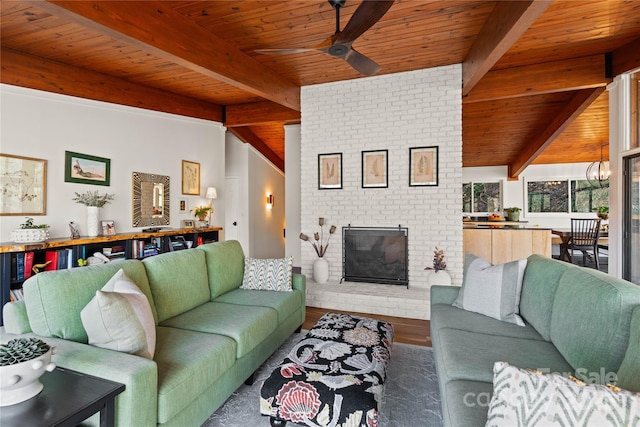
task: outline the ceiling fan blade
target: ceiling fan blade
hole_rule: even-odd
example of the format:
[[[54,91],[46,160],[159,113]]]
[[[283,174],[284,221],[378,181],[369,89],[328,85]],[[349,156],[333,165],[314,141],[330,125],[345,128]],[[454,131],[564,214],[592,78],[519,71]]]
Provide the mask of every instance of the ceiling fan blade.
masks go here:
[[[317,50],[319,49],[313,48],[285,48],[281,49],[258,49],[254,50],[255,53],[262,54],[269,54],[280,55],[295,54],[308,52]]]
[[[380,20],[393,4],[395,0],[364,0],[356,10],[345,27],[337,36],[334,41],[335,44],[346,44],[352,42],[366,31],[379,20]]]
[[[343,59],[357,71],[364,75],[370,76],[375,74],[379,71],[380,67],[378,64],[366,56],[356,51],[355,49],[351,48],[344,57]]]

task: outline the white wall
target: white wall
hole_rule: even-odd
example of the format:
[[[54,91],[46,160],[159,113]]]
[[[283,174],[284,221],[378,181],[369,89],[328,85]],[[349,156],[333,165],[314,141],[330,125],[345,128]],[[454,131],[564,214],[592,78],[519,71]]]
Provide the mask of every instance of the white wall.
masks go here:
[[[307,234],[319,230],[317,217],[325,217],[329,225],[339,226],[325,257],[330,265],[330,280],[338,281],[342,274],[341,226],[405,226],[409,228],[409,282],[426,281],[424,267],[432,265],[434,246],[445,249],[448,268],[454,283],[460,284],[462,276],[461,173],[462,156],[461,65],[444,67],[302,87],[301,197],[301,230]],[[440,146],[439,187],[409,187],[409,147]],[[389,188],[361,189],[361,150],[388,149],[389,173]],[[318,190],[318,153],[343,153],[343,188],[339,190]],[[306,243],[301,248],[302,272],[310,276],[312,264],[316,257],[312,248]]]
[[[286,203],[284,174],[256,150],[229,133],[226,138],[228,167],[227,176],[238,176],[240,183],[239,202],[239,208],[242,212],[238,226],[242,229],[238,230],[245,255],[257,258],[284,258],[285,248],[283,231],[285,226],[285,209]],[[267,210],[265,197],[270,194],[274,195],[274,206],[272,210]]]
[[[285,155],[286,163],[285,186],[287,204],[286,205],[286,226],[285,257],[293,256],[294,262],[294,266],[300,266],[301,260],[301,250],[299,236],[301,232],[301,190],[300,186],[302,169],[301,166],[301,125],[287,125],[285,128]]]
[[[2,84],[0,88],[0,149],[1,153],[38,158],[47,160],[47,215],[34,217],[36,223],[50,224],[52,237],[69,237],[68,221],[79,223],[81,235],[86,235],[86,207],[71,201],[75,192],[95,191],[115,193],[115,200],[101,209],[101,218],[114,220],[118,232],[141,230],[132,226],[132,171],[165,175],[170,177],[171,222],[169,227],[180,228],[182,219],[194,219],[193,214],[178,214],[178,199],[187,198],[189,210],[201,204],[208,204],[209,200],[196,196],[181,195],[181,160],[199,161],[201,168],[201,196],[208,186],[223,187],[225,174],[224,129],[219,123],[22,88]],[[111,159],[111,181],[109,187],[64,182],[65,150],[103,157]],[[9,241],[9,232],[25,220],[23,216],[1,216],[0,221],[0,241]],[[214,203],[213,225],[224,225],[225,198],[223,192],[219,192],[219,197]]]

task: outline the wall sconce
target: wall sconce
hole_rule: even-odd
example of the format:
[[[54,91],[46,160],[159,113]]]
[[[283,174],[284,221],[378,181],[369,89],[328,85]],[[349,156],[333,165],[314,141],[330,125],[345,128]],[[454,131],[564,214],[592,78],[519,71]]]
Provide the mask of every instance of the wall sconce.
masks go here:
[[[272,210],[274,203],[274,196],[271,194],[266,197],[266,207],[268,210]]]

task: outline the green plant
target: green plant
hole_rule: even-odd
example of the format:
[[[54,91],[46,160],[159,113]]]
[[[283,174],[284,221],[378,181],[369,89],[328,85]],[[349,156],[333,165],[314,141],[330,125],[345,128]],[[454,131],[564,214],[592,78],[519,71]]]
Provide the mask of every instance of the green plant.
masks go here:
[[[609,214],[609,207],[607,206],[600,206],[595,208],[592,210],[600,214]]]
[[[214,209],[210,206],[200,206],[198,207],[197,207],[193,210],[194,216],[198,218],[202,218],[208,214],[209,212],[213,213]]]
[[[50,348],[50,346],[44,342],[36,338],[20,338],[11,340],[6,344],[0,345],[0,366],[7,366],[31,360],[45,354]]]
[[[321,232],[314,232],[314,238],[315,242],[311,242],[309,238],[306,234],[302,233],[298,236],[301,240],[306,241],[310,243],[314,249],[318,257],[322,258],[326,252],[328,247],[331,236],[336,230],[336,226],[332,225],[329,230],[329,236],[327,239],[326,243],[324,243],[324,236],[323,227],[325,223],[325,219],[321,216],[319,219],[319,224],[321,228]]]
[[[26,217],[24,222],[18,226],[22,229],[35,229],[48,228],[49,226],[45,224],[37,225],[34,224],[34,219],[30,217]]]
[[[436,273],[441,270],[445,270],[446,268],[446,263],[444,260],[444,250],[440,249],[437,248],[439,247],[435,247],[433,261],[433,267],[426,267],[425,270],[435,270]]]
[[[516,213],[521,211],[522,209],[518,207],[508,207],[510,208],[505,208],[504,210],[509,213]]]
[[[93,192],[89,191],[82,194],[75,193],[76,196],[72,200],[80,204],[88,206],[102,207],[108,203],[114,200],[114,195],[106,193],[101,196],[97,190]]]

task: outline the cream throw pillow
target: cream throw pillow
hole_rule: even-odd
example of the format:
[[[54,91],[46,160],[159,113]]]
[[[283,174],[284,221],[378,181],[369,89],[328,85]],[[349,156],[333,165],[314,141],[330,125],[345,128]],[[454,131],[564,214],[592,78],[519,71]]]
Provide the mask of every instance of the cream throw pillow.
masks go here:
[[[547,375],[511,366],[505,362],[494,363],[493,395],[489,407],[486,427],[517,426],[629,426],[640,425],[640,394],[629,392],[618,388],[595,384],[589,385],[555,374]]]
[[[243,280],[240,289],[260,290],[283,291],[292,291],[292,269],[293,257],[278,259],[258,259],[245,257],[245,264]]]
[[[99,347],[142,356],[149,359],[153,359],[156,342],[156,332],[154,318],[147,298],[121,268],[95,296],[81,312],[81,319],[89,339],[89,344]]]
[[[524,326],[524,322],[519,315],[519,305],[524,274],[527,263],[526,259],[519,260],[503,264],[495,265],[468,252],[465,258],[463,284],[456,300],[453,305],[468,311],[476,312],[499,320]]]

